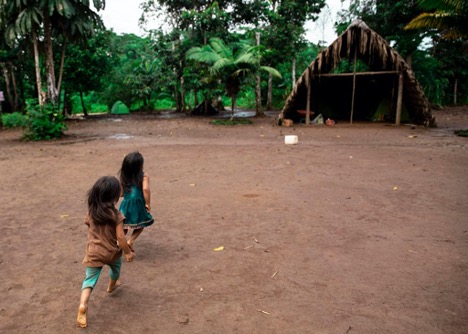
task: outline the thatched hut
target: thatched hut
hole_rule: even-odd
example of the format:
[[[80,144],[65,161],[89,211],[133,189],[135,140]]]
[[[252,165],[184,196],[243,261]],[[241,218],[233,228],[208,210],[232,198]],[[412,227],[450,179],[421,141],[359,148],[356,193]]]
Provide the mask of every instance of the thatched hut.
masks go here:
[[[331,118],[336,120],[357,121],[392,119],[398,124],[402,121],[406,121],[427,126],[435,126],[435,121],[431,114],[430,104],[425,95],[413,72],[401,56],[389,44],[386,40],[370,28],[361,20],[356,20],[327,48],[323,50],[302,74],[288,98],[278,118],[280,124],[283,119],[291,119],[295,122],[303,121],[308,124],[311,118],[321,114],[326,118]],[[353,68],[352,73],[333,73],[342,60],[348,60]],[[366,69],[362,71],[356,71],[356,62]]]

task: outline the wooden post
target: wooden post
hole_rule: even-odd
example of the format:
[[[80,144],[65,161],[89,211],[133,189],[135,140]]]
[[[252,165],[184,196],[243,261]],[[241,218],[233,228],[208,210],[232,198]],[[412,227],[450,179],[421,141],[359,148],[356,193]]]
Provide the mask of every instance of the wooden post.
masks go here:
[[[351,125],[353,120],[354,106],[355,95],[356,77],[356,70],[357,52],[357,46],[355,47],[354,60],[353,79],[352,99],[351,110],[350,119],[350,123]]]
[[[395,125],[400,125],[401,119],[402,104],[403,86],[403,72],[400,72],[399,76],[398,91],[397,101],[396,112],[396,118]]]
[[[309,69],[306,76],[307,82],[307,95],[306,114],[306,118],[305,122],[307,126],[308,125],[310,124],[310,108],[311,90],[311,82],[310,73],[310,69]]]

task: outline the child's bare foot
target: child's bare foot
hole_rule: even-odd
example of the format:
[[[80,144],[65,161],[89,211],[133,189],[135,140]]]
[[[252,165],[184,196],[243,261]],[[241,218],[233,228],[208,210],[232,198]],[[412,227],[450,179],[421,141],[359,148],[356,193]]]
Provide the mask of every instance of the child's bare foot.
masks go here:
[[[109,293],[112,293],[114,291],[119,287],[123,284],[122,283],[120,280],[114,281],[115,280],[111,280],[107,289],[108,294]]]
[[[130,250],[133,254],[134,257],[136,254],[134,249],[133,248],[133,241],[129,241],[131,240],[127,241],[128,248],[130,248]]]
[[[83,328],[87,327],[87,306],[83,305],[80,305],[79,308],[77,319],[77,326]]]

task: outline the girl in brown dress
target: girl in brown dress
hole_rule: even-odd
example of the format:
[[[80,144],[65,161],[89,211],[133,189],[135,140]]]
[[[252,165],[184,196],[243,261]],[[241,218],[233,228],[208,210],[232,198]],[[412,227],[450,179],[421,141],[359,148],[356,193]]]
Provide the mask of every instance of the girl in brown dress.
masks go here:
[[[104,265],[108,265],[110,268],[109,274],[110,280],[107,290],[108,294],[112,292],[122,283],[119,280],[122,261],[121,257],[123,250],[127,261],[132,261],[134,256],[127,243],[124,232],[123,225],[125,218],[115,207],[121,192],[120,182],[114,176],[105,176],[98,179],[88,193],[88,213],[84,222],[88,227],[88,243],[83,263],[86,267],[86,276],[83,282],[80,302],[77,320],[77,326],[82,327],[87,327],[87,315],[88,303],[91,293],[97,282]]]

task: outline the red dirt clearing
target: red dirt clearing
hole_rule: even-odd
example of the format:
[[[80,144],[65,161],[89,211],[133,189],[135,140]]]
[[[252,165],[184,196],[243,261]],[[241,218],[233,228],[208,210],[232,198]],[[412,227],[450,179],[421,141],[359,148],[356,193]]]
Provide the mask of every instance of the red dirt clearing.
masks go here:
[[[86,213],[85,198],[87,191],[99,176],[117,174],[124,155],[137,149],[145,156],[145,170],[151,176],[152,206],[157,223],[143,232],[135,245],[137,256],[133,263],[124,263],[121,278],[125,284],[110,296],[105,290],[108,280],[106,269],[91,297],[86,333],[393,333],[468,333],[468,139],[453,135],[453,129],[468,128],[468,107],[434,111],[440,128],[432,129],[406,125],[399,127],[377,123],[339,124],[332,127],[299,125],[289,128],[275,126],[273,118],[253,119],[254,124],[230,127],[209,125],[209,118],[188,118],[164,119],[151,115],[133,115],[69,121],[65,139],[48,142],[21,142],[19,130],[0,130],[0,219],[3,234],[0,245],[0,265],[2,276],[0,287],[0,333],[72,333],[85,331],[74,327],[85,268],[81,265],[86,243],[86,227],[82,222]],[[298,135],[299,145],[284,145],[284,135]],[[225,250],[213,251],[222,245]]]

